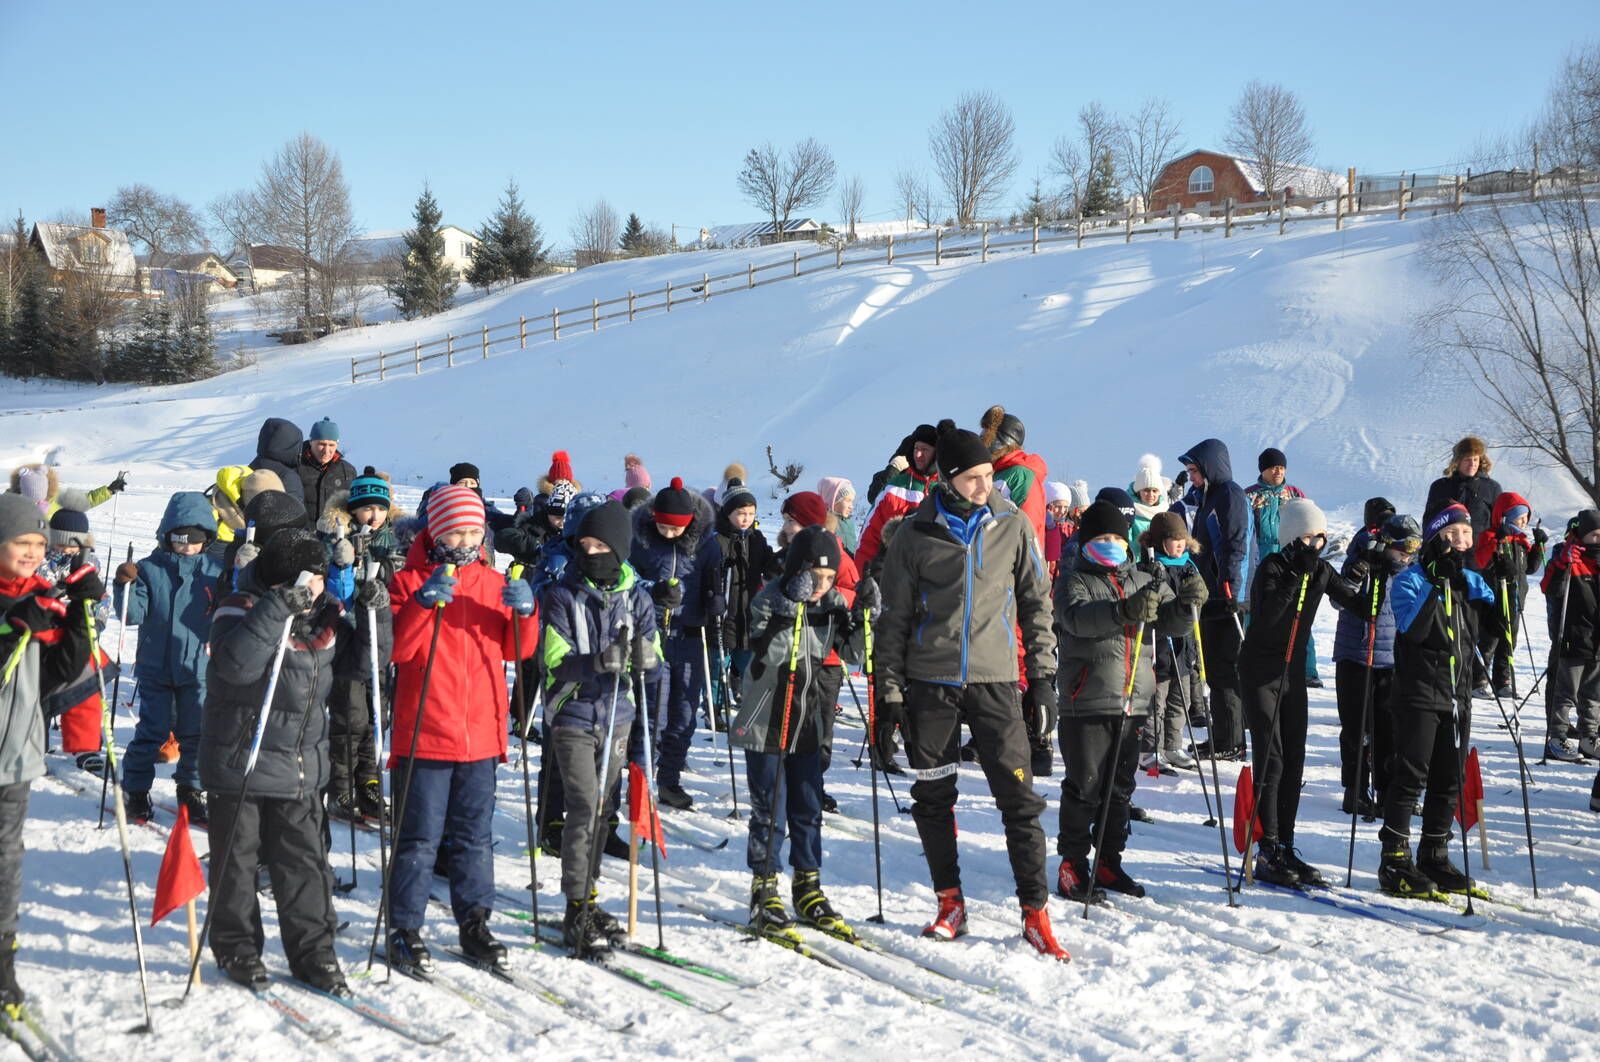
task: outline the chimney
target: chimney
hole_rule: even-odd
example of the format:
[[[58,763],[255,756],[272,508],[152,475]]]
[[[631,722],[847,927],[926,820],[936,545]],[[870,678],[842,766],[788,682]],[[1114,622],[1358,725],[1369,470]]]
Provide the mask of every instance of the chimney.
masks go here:
[[[91,216],[91,227],[101,229],[106,228],[106,210],[102,207],[93,207],[90,212]]]

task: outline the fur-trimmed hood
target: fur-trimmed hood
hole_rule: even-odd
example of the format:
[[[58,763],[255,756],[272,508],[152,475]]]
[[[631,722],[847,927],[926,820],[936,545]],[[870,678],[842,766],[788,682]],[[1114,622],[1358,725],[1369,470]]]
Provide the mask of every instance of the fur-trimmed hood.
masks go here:
[[[697,551],[704,537],[714,529],[716,516],[710,502],[703,495],[690,491],[690,496],[694,499],[695,511],[690,523],[679,538],[670,540],[663,538],[656,529],[652,505],[641,505],[632,511],[634,543],[647,543],[653,547],[669,546],[691,554]]]

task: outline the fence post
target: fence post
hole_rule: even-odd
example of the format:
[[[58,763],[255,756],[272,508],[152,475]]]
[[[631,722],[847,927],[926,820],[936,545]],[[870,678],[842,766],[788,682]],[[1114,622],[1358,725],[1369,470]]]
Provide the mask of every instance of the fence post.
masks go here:
[[[420,365],[421,361],[420,354],[420,341],[414,341],[414,375],[420,375]]]
[[[351,359],[351,381],[352,385],[357,383],[356,363],[357,359],[353,357]]]
[[[709,283],[709,273],[703,273],[702,292],[702,302],[708,301],[710,296]]]
[[[1130,208],[1125,211],[1125,243],[1131,243],[1133,227],[1133,213]]]
[[[1530,176],[1530,201],[1536,201],[1539,196],[1538,190],[1540,174],[1540,146],[1536,141],[1532,146],[1532,170]]]
[[[1335,196],[1335,225],[1336,231],[1342,230],[1342,226],[1344,209],[1344,193],[1341,192]]]
[[[1171,209],[1173,224],[1173,238],[1176,240],[1180,238],[1180,205],[1175,203]]]
[[[986,263],[988,258],[989,245],[988,226],[988,222],[982,222],[982,245],[981,262]]]
[[[672,283],[670,280],[666,282],[665,291],[665,306],[666,312],[670,313],[672,306]]]
[[[1454,196],[1453,203],[1454,209],[1457,213],[1462,209],[1463,203],[1463,180],[1459,174],[1454,177]]]
[[[752,261],[747,264],[747,289],[751,289],[755,286],[754,275],[754,267]]]
[[[633,322],[635,318],[635,295],[631,288],[628,294],[628,318],[629,322]]]
[[[453,343],[453,334],[447,332],[447,367],[453,367],[453,356],[454,352]]]
[[[1032,227],[1032,233],[1031,254],[1038,254],[1039,226],[1038,218],[1035,218]]]
[[[482,328],[482,356],[485,361],[489,356],[489,337],[488,339],[489,328],[485,324]]]
[[[1076,216],[1076,246],[1081,249],[1083,240],[1083,216],[1080,210]]]
[[[892,265],[894,258],[894,236],[892,232],[888,235],[887,248],[887,264]]]
[[[559,340],[560,336],[560,314],[561,312],[559,308],[554,308],[552,312],[553,328],[553,340]]]
[[[942,263],[942,228],[936,228],[935,235],[935,264],[938,265]]]
[[[796,277],[800,276],[799,261],[800,256],[797,249],[793,253],[792,275]]]
[[[1279,192],[1279,235],[1283,235],[1285,231],[1287,212],[1287,189]]]
[[[519,314],[519,345],[520,349],[526,349],[526,319],[525,314]]]
[[[1403,220],[1405,216],[1406,188],[1402,177],[1397,193],[1397,220]]]
[[[836,257],[836,270],[842,268],[842,261],[843,243],[835,243]]]
[[[598,331],[598,299],[594,298],[592,301],[591,315],[592,331]]]
[[[1231,237],[1231,231],[1233,223],[1234,203],[1233,197],[1230,196],[1225,198],[1225,238]]]

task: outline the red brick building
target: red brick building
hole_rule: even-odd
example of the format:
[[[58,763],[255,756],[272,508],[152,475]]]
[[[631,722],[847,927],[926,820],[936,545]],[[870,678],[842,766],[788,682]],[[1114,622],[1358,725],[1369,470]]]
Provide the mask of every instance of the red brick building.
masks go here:
[[[1259,166],[1255,161],[1201,148],[1170,161],[1163,169],[1147,210],[1165,213],[1175,202],[1183,210],[1199,210],[1220,205],[1230,198],[1237,204],[1257,202],[1267,198]],[[1331,172],[1307,167],[1283,167],[1287,179],[1279,182],[1293,196],[1326,196],[1343,190],[1340,178]]]

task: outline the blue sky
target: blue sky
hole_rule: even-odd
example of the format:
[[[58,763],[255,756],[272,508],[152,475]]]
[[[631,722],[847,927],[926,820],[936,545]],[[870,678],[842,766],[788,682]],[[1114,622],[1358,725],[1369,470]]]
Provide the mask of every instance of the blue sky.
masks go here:
[[[404,225],[423,180],[430,182],[449,220],[475,228],[513,175],[551,242],[566,243],[571,218],[599,196],[664,228],[753,220],[734,183],[741,156],[755,143],[816,136],[833,149],[841,173],[863,177],[868,217],[894,217],[893,173],[905,163],[927,165],[927,130],[941,109],[967,89],[992,89],[1013,108],[1021,165],[1005,208],[1020,200],[1036,172],[1047,177],[1049,148],[1083,103],[1097,97],[1113,110],[1131,110],[1144,95],[1166,96],[1184,121],[1188,146],[1218,145],[1237,90],[1252,77],[1284,83],[1302,96],[1323,163],[1373,172],[1439,168],[1467,156],[1482,136],[1518,127],[1532,115],[1567,49],[1596,26],[1594,0],[1547,0],[1510,18],[1504,4],[1471,0],[1444,6],[1347,3],[1333,5],[1063,4],[882,3],[510,4],[274,0],[256,5],[0,1],[0,99],[6,100],[6,149],[0,152],[0,211],[43,218],[104,203],[119,185],[139,180],[202,205],[221,192],[252,183],[265,156],[303,128],[340,152],[360,223],[369,230]],[[1221,23],[1252,10],[1269,12],[1273,26],[1224,34]]]

